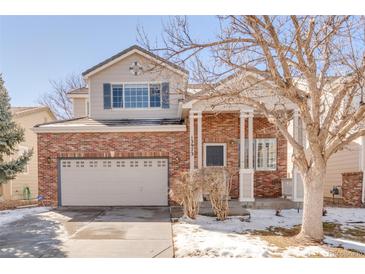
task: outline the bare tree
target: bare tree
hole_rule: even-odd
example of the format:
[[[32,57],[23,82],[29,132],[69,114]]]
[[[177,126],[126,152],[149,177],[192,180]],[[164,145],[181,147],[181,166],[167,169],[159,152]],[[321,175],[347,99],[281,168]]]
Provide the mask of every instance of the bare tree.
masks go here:
[[[74,74],[69,76],[62,80],[51,80],[50,83],[52,87],[52,90],[46,93],[39,98],[38,102],[42,105],[49,107],[54,114],[55,114],[58,119],[68,119],[72,118],[72,103],[68,95],[70,91],[75,89],[84,87],[85,83],[82,77]]]
[[[327,161],[331,156],[359,137],[365,135],[363,124],[365,113],[365,105],[362,100],[362,90],[364,83],[365,50],[364,35],[365,23],[361,17],[341,16],[226,16],[217,18],[221,27],[215,38],[208,41],[202,41],[191,36],[187,19],[183,17],[174,17],[166,24],[162,46],[148,48],[181,65],[190,66],[193,72],[192,81],[205,84],[205,92],[200,92],[195,96],[209,98],[216,97],[217,104],[242,104],[252,107],[263,114],[277,127],[293,148],[292,162],[300,172],[304,185],[304,199],[302,227],[298,239],[322,240],[323,234],[322,218],[324,180]],[[293,117],[293,110],[298,111],[308,145],[301,143],[288,128],[288,123]],[[145,46],[149,46],[148,41],[143,41],[145,36],[141,35],[140,40]],[[267,89],[262,89],[263,84]]]

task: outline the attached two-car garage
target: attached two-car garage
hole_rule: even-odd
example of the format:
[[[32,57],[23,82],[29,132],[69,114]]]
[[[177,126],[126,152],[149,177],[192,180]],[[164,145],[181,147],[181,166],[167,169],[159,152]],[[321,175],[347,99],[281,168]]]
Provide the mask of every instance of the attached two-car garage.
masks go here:
[[[165,158],[141,158],[119,159],[83,159],[64,159],[60,160],[59,173],[59,201],[61,206],[164,206],[168,205],[168,160]]]

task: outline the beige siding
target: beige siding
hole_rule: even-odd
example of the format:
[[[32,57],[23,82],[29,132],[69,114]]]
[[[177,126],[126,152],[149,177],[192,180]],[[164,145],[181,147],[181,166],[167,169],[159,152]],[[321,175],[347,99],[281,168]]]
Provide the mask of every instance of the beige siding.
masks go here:
[[[332,197],[330,191],[333,186],[342,186],[342,173],[347,172],[351,172],[360,171],[360,140],[355,141],[345,149],[334,154],[329,160],[327,164],[326,177],[325,176],[324,197]],[[291,158],[293,150],[291,145],[288,142],[288,156],[287,160],[288,172],[289,177],[291,176],[290,172],[292,171],[293,165]],[[292,122],[290,122],[288,129],[290,133],[292,130]]]
[[[32,130],[33,126],[37,124],[53,121],[54,119],[47,110],[42,110],[44,111],[34,112],[27,115],[17,117],[15,115],[14,119],[19,125],[25,129],[25,141],[19,144],[19,146],[26,147],[29,149],[33,149],[34,153],[28,165],[28,171],[25,173],[18,174],[16,179],[13,180],[4,185],[3,190],[5,199],[23,199],[23,190],[25,186],[30,187],[32,199],[38,195],[38,166],[37,161],[38,157],[37,148],[37,138],[36,134]]]
[[[163,69],[150,71],[146,71],[140,75],[136,76],[130,73],[129,68],[133,62],[138,61],[145,70],[151,63],[144,57],[136,53],[135,53],[99,72],[94,75],[90,76],[89,82],[90,92],[90,117],[94,119],[113,119],[156,118],[178,118],[178,111],[179,99],[183,98],[182,94],[177,90],[183,88],[184,82],[184,77],[181,75],[168,69]],[[104,110],[103,105],[103,83],[147,83],[150,82],[170,82],[170,109],[164,109],[110,109]]]
[[[85,98],[74,98],[72,99],[73,103],[73,114],[74,118],[83,117],[87,116],[86,109],[86,105],[87,99]]]
[[[342,173],[347,172],[354,172],[360,170],[360,142],[353,142],[345,149],[334,154],[329,160],[327,164],[326,178],[325,180],[324,197],[331,197],[330,191],[334,185],[342,186]]]

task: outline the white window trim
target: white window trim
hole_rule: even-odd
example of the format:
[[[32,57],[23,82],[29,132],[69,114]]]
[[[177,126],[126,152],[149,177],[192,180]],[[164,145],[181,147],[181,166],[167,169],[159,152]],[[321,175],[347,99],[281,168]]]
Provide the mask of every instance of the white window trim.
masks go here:
[[[227,159],[226,147],[226,143],[204,143],[204,150],[203,155],[204,161],[203,159],[204,165],[204,167],[207,167],[206,162],[206,147],[209,146],[223,146],[223,167],[226,167]],[[211,167],[216,167],[214,166],[208,166]],[[222,167],[220,166],[215,166],[218,167]]]
[[[256,142],[255,146],[256,150],[255,157],[255,170],[262,171],[276,171],[277,169],[277,139],[275,138],[255,138]],[[274,140],[275,146],[275,168],[263,167],[259,167],[258,162],[258,143],[259,145],[260,141],[264,143],[265,143],[273,140]]]
[[[18,156],[21,156],[24,152],[28,152],[29,150],[29,148],[25,146],[19,145],[18,148]],[[29,174],[29,161],[26,165],[26,171],[25,171],[19,174],[23,174],[25,175]]]
[[[124,111],[145,110],[161,110],[162,108],[162,83],[164,83],[159,81],[159,82],[152,81],[150,82],[116,82],[110,83],[111,87],[111,110],[115,111],[119,111],[123,110]],[[148,107],[132,108],[126,108],[125,105],[125,90],[124,86],[127,85],[147,85],[148,87]],[[160,84],[160,107],[150,107],[150,85],[154,85],[152,84]],[[123,107],[113,107],[113,86],[115,86],[116,85],[122,85],[122,93]]]

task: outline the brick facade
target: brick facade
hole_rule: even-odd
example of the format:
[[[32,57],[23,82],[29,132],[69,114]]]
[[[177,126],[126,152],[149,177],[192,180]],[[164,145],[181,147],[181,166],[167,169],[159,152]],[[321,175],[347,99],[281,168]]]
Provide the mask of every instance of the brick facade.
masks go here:
[[[77,157],[102,158],[159,157],[169,157],[169,183],[171,189],[173,180],[179,172],[189,169],[189,131],[183,132],[122,133],[38,133],[39,188],[39,194],[44,195],[46,204],[56,206],[58,202],[57,189],[58,171],[57,167],[59,158],[73,158]],[[227,167],[236,169],[237,173],[233,178],[231,194],[231,198],[239,198],[239,178],[238,174],[239,164],[239,113],[221,113],[219,114],[204,114],[202,122],[202,133],[203,143],[225,143],[227,150]],[[287,176],[287,143],[283,136],[277,132],[273,125],[268,122],[266,118],[254,117],[254,138],[277,138],[277,169],[273,171],[256,171],[254,177],[254,197],[277,197],[281,195],[281,188],[280,179]],[[248,131],[246,122],[246,136],[248,136]],[[197,158],[197,148],[195,147],[195,155]],[[195,128],[195,135],[198,129]]]
[[[239,113],[222,113],[208,114],[204,113],[202,119],[202,143],[225,143],[227,151],[227,168],[237,169],[237,174],[233,177],[231,193],[231,198],[238,198],[239,194],[239,178],[238,174],[239,166],[240,121]],[[254,178],[254,197],[277,197],[281,196],[281,183],[280,179],[287,177],[287,141],[282,135],[277,132],[276,128],[263,117],[253,117],[253,138],[277,138],[277,169],[273,171],[255,171]],[[197,161],[197,123],[195,120],[195,161]],[[248,123],[246,119],[245,128],[245,136],[248,137]]]
[[[39,174],[39,193],[45,197],[45,205],[58,206],[57,184],[58,176],[58,159],[63,158],[87,157],[92,158],[113,158],[150,157],[168,157],[169,161],[169,180],[170,188],[174,178],[179,172],[188,168],[188,136],[187,132],[156,132],[152,133],[51,133],[38,133],[38,152]]]
[[[355,206],[356,207],[360,207],[362,204],[362,192],[363,176],[363,172],[351,172],[347,173],[342,173],[342,191],[343,201],[345,205]]]

